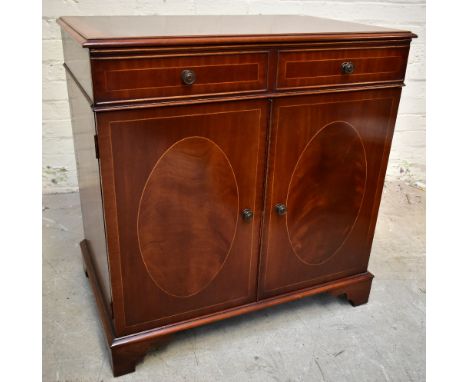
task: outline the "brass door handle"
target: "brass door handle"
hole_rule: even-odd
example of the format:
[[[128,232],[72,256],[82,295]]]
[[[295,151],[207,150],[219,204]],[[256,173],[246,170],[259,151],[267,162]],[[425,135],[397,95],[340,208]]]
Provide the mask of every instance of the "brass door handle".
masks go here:
[[[280,203],[279,203],[275,205],[275,208],[278,215],[281,216],[285,215],[287,212],[287,208],[284,204]]]
[[[248,208],[245,208],[241,213],[244,220],[245,221],[249,221],[253,219],[254,214],[252,210]]]

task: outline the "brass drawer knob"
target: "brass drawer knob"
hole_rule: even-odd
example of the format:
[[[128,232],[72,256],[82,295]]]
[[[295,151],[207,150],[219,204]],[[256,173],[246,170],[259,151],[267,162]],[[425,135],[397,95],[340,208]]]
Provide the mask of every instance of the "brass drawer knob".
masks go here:
[[[281,216],[285,215],[287,212],[287,208],[284,204],[280,203],[275,205],[275,208],[278,215]]]
[[[354,68],[355,68],[353,63],[351,62],[343,62],[341,65],[343,75],[344,74],[350,74],[354,72]]]
[[[192,70],[186,69],[181,72],[181,78],[183,83],[187,85],[192,85],[196,80],[196,75],[194,71]]]

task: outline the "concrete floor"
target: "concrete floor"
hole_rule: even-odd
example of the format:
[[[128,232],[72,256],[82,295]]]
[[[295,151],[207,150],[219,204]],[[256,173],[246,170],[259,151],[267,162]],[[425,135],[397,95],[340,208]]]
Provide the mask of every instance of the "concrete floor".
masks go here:
[[[177,334],[164,348],[150,352],[138,366],[135,373],[120,377],[117,381],[236,381],[347,381],[425,381],[425,192],[398,182],[386,183],[369,269],[375,276],[369,304],[354,309],[346,302],[327,295],[316,296]],[[44,195],[43,230],[43,381],[104,381],[113,380],[92,291],[83,273],[78,242],[83,238],[78,194]]]

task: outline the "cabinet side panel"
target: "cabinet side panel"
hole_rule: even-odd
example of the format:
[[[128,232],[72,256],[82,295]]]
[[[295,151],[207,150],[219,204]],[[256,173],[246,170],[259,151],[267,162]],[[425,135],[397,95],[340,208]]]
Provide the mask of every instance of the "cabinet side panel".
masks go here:
[[[67,73],[67,82],[70,106],[75,152],[84,232],[88,247],[97,275],[102,292],[108,305],[111,300],[111,294],[105,232],[103,213],[99,167],[94,144],[95,126],[94,114],[85,97],[71,76]]]
[[[92,84],[90,63],[89,50],[81,47],[69,34],[62,30],[62,41],[64,56],[64,60],[65,64],[72,73],[86,93],[89,98],[93,101],[93,89]]]

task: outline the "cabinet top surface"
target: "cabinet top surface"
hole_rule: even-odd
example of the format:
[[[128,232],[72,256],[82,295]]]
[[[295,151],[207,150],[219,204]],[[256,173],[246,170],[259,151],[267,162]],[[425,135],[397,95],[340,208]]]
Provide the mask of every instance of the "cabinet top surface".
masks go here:
[[[58,22],[77,40],[85,47],[131,46],[140,45],[160,45],[170,43],[178,45],[182,43],[259,42],[321,40],[331,40],[357,38],[371,39],[376,38],[411,38],[416,36],[407,31],[379,27],[308,16],[287,16],[247,15],[219,16],[212,15],[208,16],[77,16],[61,17]]]

